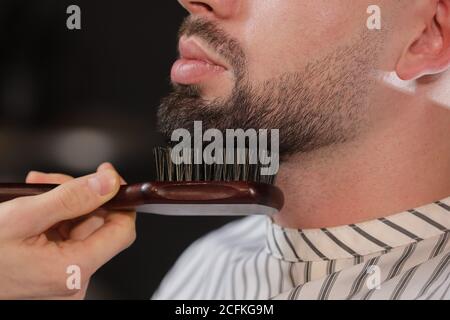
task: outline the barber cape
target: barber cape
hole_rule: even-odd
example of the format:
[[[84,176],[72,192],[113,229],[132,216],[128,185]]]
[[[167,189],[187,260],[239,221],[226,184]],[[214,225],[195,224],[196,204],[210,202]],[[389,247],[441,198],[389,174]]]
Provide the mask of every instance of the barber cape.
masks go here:
[[[291,300],[314,299],[450,299],[450,250],[449,239],[450,217],[450,198],[388,217],[357,224],[312,230],[302,230],[282,228],[266,217],[252,216],[227,225],[197,241],[184,253],[164,280],[153,299],[287,299]]]

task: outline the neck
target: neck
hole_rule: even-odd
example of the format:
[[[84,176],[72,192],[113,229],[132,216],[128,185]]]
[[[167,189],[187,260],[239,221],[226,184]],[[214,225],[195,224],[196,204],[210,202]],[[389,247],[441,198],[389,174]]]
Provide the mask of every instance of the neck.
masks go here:
[[[317,150],[310,153],[293,156],[281,165],[277,183],[285,194],[285,208],[274,218],[276,223],[285,227],[306,229],[328,227],[357,223],[383,217],[446,198],[450,195],[450,111],[446,108],[413,97],[405,96],[397,92],[391,92],[388,101],[376,109],[377,117],[371,117],[374,124],[356,139],[350,142]]]

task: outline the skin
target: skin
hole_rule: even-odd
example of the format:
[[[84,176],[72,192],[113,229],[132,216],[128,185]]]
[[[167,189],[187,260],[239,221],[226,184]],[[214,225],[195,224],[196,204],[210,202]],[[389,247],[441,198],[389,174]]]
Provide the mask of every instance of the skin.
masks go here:
[[[83,299],[91,277],[95,271],[120,252],[130,246],[135,238],[135,213],[127,212],[109,212],[96,210],[115,195],[123,181],[112,166],[107,163],[100,166],[97,173],[76,179],[66,175],[31,172],[27,178],[27,183],[40,183],[61,184],[57,189],[39,196],[22,198],[0,204],[0,299]],[[67,287],[66,282],[69,276],[66,272],[68,267],[74,265],[80,266],[81,288],[73,290]],[[102,183],[93,182],[92,178],[99,175],[103,176]]]
[[[300,228],[319,228],[354,223],[385,216],[448,197],[450,188],[450,111],[431,102],[422,95],[410,96],[383,84],[380,80],[371,89],[368,97],[368,107],[364,115],[364,127],[350,141],[292,155],[281,165],[278,182],[286,197],[286,206],[275,218],[275,222],[285,227]],[[240,44],[247,58],[247,75],[250,82],[259,83],[283,74],[300,70],[314,57],[326,55],[340,46],[353,43],[366,25],[368,6],[375,2],[367,0],[318,0],[314,1],[284,0],[207,0],[199,1],[179,0],[194,18],[203,18],[213,22]],[[381,8],[384,29],[380,31],[381,49],[372,62],[373,68],[380,72],[395,72],[403,80],[417,80],[418,92],[425,83],[432,86],[435,77],[448,69],[450,62],[450,0],[424,0],[390,1],[376,1]],[[225,99],[231,92],[236,80],[231,69],[221,75],[196,84],[205,100]],[[370,36],[367,41],[375,40],[378,36]]]
[[[339,45],[351,42],[356,35],[354,30],[361,30],[361,26],[365,25],[367,17],[366,11],[369,1],[320,0],[316,1],[279,0],[255,1],[236,0],[214,1],[186,1],[182,0],[178,1],[194,16],[206,18],[217,23],[229,36],[239,41],[247,57],[249,78],[255,82],[261,82],[285,73],[300,70],[314,57],[323,55],[324,51],[330,52]],[[224,96],[230,92],[223,90],[224,86],[229,89],[233,87],[234,78],[230,71],[227,75],[201,84],[202,96],[211,99]],[[210,6],[214,11],[209,11],[205,6]],[[355,10],[347,10],[350,6]]]

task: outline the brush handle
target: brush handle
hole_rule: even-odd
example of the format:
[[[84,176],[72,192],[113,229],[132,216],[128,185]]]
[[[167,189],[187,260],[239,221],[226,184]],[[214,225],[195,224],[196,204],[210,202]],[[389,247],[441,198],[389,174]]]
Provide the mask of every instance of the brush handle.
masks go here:
[[[4,202],[12,200],[16,198],[30,196],[36,196],[50,191],[59,186],[55,184],[36,184],[14,183],[0,183],[0,202]],[[133,206],[132,203],[129,199],[129,195],[134,195],[132,194],[137,192],[135,190],[140,186],[134,185],[125,185],[120,187],[120,189],[114,199],[113,199],[102,207],[114,209],[117,205],[119,209],[124,209],[128,207],[128,202],[130,205],[130,210]],[[111,203],[114,206],[109,207]]]
[[[284,199],[282,192],[277,187],[268,184],[248,182],[238,182],[193,181],[189,182],[150,182],[126,185],[121,186],[119,191],[114,198],[105,204],[102,208],[113,210],[134,210],[141,205],[152,204],[259,204],[271,207],[279,210],[283,207]],[[40,184],[34,184],[0,183],[0,202],[8,201],[19,197],[30,196],[34,196],[53,190],[58,185]]]

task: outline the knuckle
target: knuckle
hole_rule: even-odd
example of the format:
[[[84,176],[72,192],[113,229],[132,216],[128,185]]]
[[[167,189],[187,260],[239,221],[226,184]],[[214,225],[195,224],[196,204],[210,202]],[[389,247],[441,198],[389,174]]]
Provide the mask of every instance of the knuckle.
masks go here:
[[[122,246],[121,250],[124,250],[128,248],[135,242],[136,238],[136,233],[134,230],[130,230],[124,238],[123,236]]]
[[[132,217],[126,216],[124,220],[121,224],[121,228],[119,229],[123,229],[119,232],[124,232],[125,234],[123,242],[123,248],[127,248],[132,245],[135,241],[137,237],[136,229],[134,220]]]
[[[57,197],[57,201],[60,207],[65,211],[70,214],[77,214],[82,213],[83,208],[90,205],[92,198],[86,188],[77,185],[69,186],[61,186]]]
[[[131,246],[136,240],[137,236],[136,230],[134,227],[130,230],[128,239],[127,243],[127,247]]]
[[[114,229],[111,229],[112,233],[111,232],[111,237],[112,241],[115,241],[118,247],[118,250],[121,251],[126,249],[132,245],[135,241],[137,236],[136,235],[136,231],[133,224],[126,224],[123,222],[120,223],[116,223]]]
[[[59,207],[64,211],[70,213],[76,213],[79,211],[80,207],[80,202],[79,195],[71,190],[67,188],[61,188],[56,198]]]

